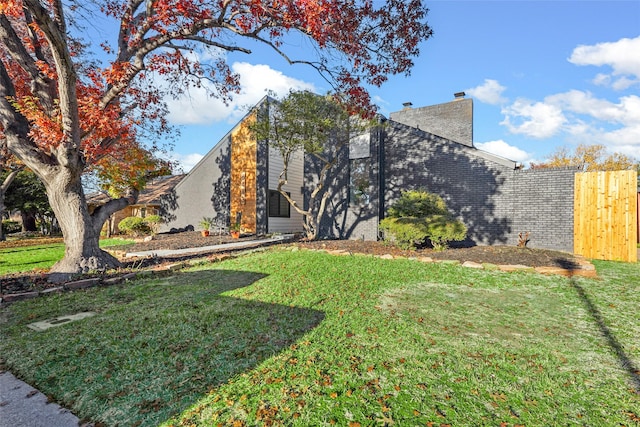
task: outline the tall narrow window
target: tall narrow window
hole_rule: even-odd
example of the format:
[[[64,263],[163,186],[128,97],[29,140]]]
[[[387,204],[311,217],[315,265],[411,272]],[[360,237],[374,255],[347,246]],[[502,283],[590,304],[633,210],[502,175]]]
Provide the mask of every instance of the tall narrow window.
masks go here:
[[[290,205],[286,198],[282,194],[276,190],[269,190],[268,207],[268,213],[269,217],[279,217],[290,218]],[[286,195],[290,196],[289,191]]]
[[[353,206],[365,206],[369,204],[370,200],[369,158],[362,158],[360,159],[354,159],[350,160],[350,204]]]
[[[240,202],[242,205],[246,204],[246,172],[242,170],[241,174],[240,185]]]

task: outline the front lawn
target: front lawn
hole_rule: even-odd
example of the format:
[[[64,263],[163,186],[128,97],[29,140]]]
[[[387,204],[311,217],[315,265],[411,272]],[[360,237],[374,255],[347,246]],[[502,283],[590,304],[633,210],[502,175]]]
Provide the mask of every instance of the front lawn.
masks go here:
[[[60,242],[60,239],[46,239],[51,242],[44,244],[34,244],[37,240],[31,239],[26,242],[15,241],[13,246],[11,246],[12,242],[4,243],[0,250],[0,275],[15,273],[28,273],[34,270],[44,270],[49,268],[63,257],[65,249],[64,244]],[[133,244],[134,240],[112,239],[103,239],[99,242],[101,247],[105,247],[119,245]]]
[[[6,368],[71,409],[79,416],[112,425],[226,425],[367,426],[371,425],[440,426],[636,425],[640,419],[640,373],[640,320],[638,316],[640,263],[594,262],[601,276],[598,280],[476,270],[448,264],[425,264],[410,260],[385,260],[362,256],[334,256],[318,252],[274,249],[218,263],[198,266],[164,278],[138,280],[132,284],[61,294],[13,304],[0,311],[0,355]],[[95,316],[37,333],[25,326],[31,322],[86,311],[97,312]]]

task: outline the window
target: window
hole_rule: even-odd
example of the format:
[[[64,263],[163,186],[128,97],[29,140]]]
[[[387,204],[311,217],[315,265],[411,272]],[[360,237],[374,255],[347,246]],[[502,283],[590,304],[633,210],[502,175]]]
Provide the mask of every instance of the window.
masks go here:
[[[365,158],[360,159],[354,159],[350,160],[350,204],[353,206],[365,206],[369,204],[370,198],[369,159]]]
[[[280,193],[276,190],[269,190],[268,205],[268,213],[269,217],[277,217],[290,218],[290,207],[289,203],[285,197]],[[289,191],[286,195],[290,196]]]

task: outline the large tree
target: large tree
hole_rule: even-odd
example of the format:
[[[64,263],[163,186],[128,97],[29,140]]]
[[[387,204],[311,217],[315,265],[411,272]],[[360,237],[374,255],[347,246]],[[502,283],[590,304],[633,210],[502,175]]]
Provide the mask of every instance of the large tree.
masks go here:
[[[10,210],[16,210],[20,212],[22,219],[22,231],[37,231],[37,220],[50,222],[52,220],[51,209],[46,196],[45,188],[41,182],[33,172],[27,169],[19,172],[15,178],[14,182],[7,190],[5,194],[5,207]],[[4,175],[0,174],[0,178]]]
[[[269,115],[260,117],[250,128],[258,140],[265,141],[281,155],[283,167],[279,175],[277,190],[303,218],[303,225],[307,239],[314,240],[318,237],[318,229],[326,208],[327,201],[331,194],[327,188],[326,182],[328,175],[337,163],[344,148],[349,141],[350,133],[367,128],[365,122],[356,117],[350,117],[347,110],[337,100],[333,95],[321,96],[305,91],[291,91],[287,96],[269,106]],[[304,161],[304,156],[317,165],[317,174],[311,184],[306,207],[297,203],[285,189],[288,182],[289,171],[294,161]]]
[[[6,207],[5,202],[5,195],[17,177],[19,173],[24,167],[15,157],[10,154],[6,148],[2,145],[0,140],[0,223],[3,219]],[[0,241],[6,240],[1,225],[0,227]]]
[[[104,213],[121,209],[135,198],[122,197],[91,216],[87,209],[80,179],[85,168],[108,151],[136,141],[133,127],[143,121],[163,118],[161,104],[162,94],[153,86],[151,75],[161,75],[171,83],[171,89],[178,93],[188,84],[200,84],[203,78],[212,83],[214,96],[227,99],[239,89],[239,78],[231,70],[224,55],[209,63],[199,63],[193,54],[199,45],[231,52],[250,53],[257,45],[271,49],[293,64],[302,63],[317,69],[354,109],[366,108],[370,103],[365,85],[381,85],[391,74],[408,74],[419,51],[419,43],[431,36],[431,30],[424,20],[428,11],[421,0],[387,0],[379,6],[368,0],[104,0],[99,11],[118,22],[118,34],[116,44],[100,43],[112,60],[104,67],[86,66],[82,55],[90,42],[71,38],[69,25],[93,2],[72,0],[2,0],[0,7],[0,140],[42,180],[64,236],[66,248],[65,257],[51,269],[61,277],[91,269],[103,269],[116,266],[118,261],[99,249],[98,239]],[[316,48],[303,51],[300,59],[289,55],[285,41],[289,33],[297,33],[309,39]]]

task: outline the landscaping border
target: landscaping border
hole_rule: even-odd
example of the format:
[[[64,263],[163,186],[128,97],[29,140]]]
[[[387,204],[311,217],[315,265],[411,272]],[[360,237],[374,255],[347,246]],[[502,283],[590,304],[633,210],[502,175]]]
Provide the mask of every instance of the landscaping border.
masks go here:
[[[0,294],[0,307],[13,302],[35,298],[61,292],[87,289],[93,287],[104,287],[124,283],[134,279],[152,276],[161,277],[184,268],[201,264],[217,262],[265,250],[267,247],[256,248],[229,253],[212,254],[185,261],[163,264],[151,269],[134,272],[127,272],[119,275],[106,278],[98,277],[87,278],[63,283],[57,286],[39,291],[33,291],[11,294]],[[438,263],[452,265],[459,265],[466,268],[482,269],[490,271],[515,272],[531,272],[548,275],[559,275],[567,277],[579,276],[590,278],[597,278],[597,273],[592,263],[582,257],[576,256],[577,267],[567,268],[550,266],[546,267],[532,267],[524,265],[500,265],[467,261],[462,262],[457,260],[435,260],[430,257],[415,257],[395,256],[390,254],[378,255],[356,254],[346,250],[314,249],[301,249],[293,244],[289,249],[293,251],[304,250],[323,252],[336,256],[352,256],[356,255],[376,257],[380,259],[405,259],[425,263]]]

